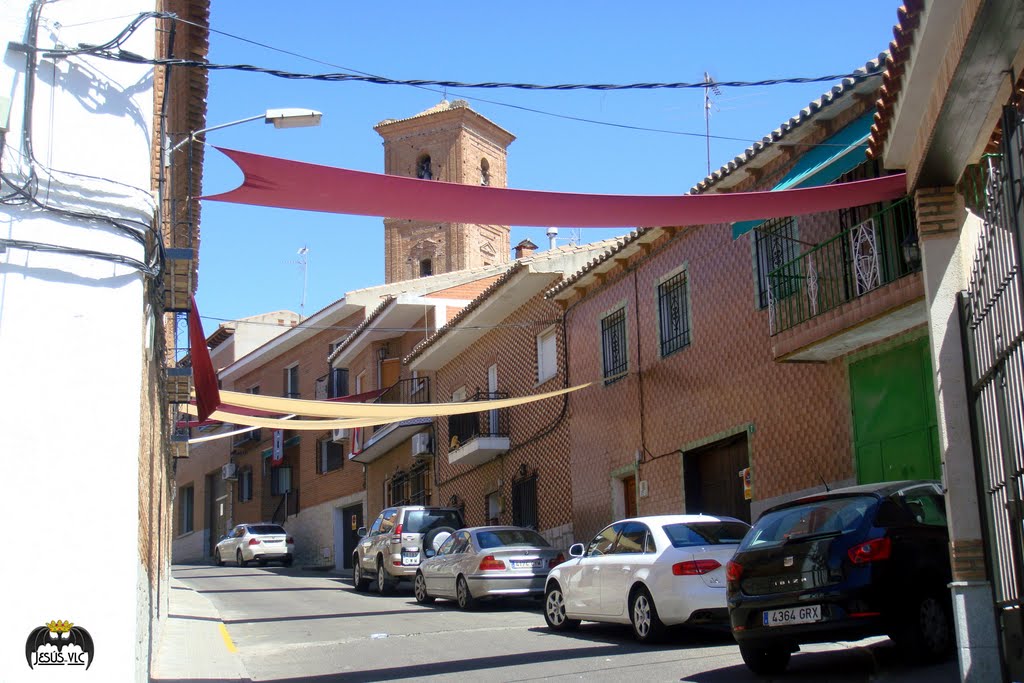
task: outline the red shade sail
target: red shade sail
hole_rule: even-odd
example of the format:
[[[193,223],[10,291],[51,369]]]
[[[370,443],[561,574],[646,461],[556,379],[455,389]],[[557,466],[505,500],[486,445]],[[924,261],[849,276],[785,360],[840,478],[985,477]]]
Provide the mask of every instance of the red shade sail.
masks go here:
[[[407,219],[493,225],[587,227],[651,227],[714,224],[824,212],[899,198],[906,194],[905,173],[867,180],[790,190],[674,196],[636,196],[577,194],[496,188],[363,172],[282,159],[217,147],[238,165],[245,175],[243,185],[226,193],[203,197],[217,201],[282,208]]]
[[[190,348],[190,355],[198,412],[196,421],[203,422],[220,406],[220,402],[218,379],[213,367],[209,350],[196,303],[193,295],[191,299],[191,308],[188,313],[188,320]]]

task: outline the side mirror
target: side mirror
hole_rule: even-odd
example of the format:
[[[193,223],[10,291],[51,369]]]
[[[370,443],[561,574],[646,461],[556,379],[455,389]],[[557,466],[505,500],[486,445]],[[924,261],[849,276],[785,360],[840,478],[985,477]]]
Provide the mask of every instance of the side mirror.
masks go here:
[[[569,547],[569,553],[570,557],[582,557],[585,553],[585,548],[583,544],[579,543],[575,543]]]
[[[429,558],[433,557],[437,554],[433,549],[429,548],[426,548],[424,552],[425,556]]]
[[[367,531],[366,527],[359,527],[356,532],[356,533],[359,538],[363,538],[367,535]]]

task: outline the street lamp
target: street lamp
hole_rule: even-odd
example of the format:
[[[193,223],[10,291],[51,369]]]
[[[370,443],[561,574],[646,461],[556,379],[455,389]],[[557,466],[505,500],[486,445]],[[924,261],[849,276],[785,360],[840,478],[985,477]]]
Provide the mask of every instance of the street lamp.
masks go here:
[[[314,110],[297,108],[280,108],[278,109],[268,109],[265,113],[201,129],[190,133],[187,137],[176,144],[168,150],[168,156],[188,142],[192,141],[199,135],[207,132],[261,119],[268,124],[273,124],[275,128],[291,128],[319,126],[323,113]]]

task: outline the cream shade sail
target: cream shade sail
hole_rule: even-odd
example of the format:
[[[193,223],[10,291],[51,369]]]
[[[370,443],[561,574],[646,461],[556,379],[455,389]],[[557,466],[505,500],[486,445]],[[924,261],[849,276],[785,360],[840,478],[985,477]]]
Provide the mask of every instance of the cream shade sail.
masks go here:
[[[334,429],[342,429],[366,427],[381,425],[403,420],[415,416],[403,415],[397,415],[393,417],[342,418],[330,419],[316,419],[310,420],[296,419],[292,416],[277,418],[244,415],[225,411],[217,410],[210,414],[209,419],[250,427],[312,431]],[[195,414],[197,410],[195,406],[187,405],[182,407],[183,411],[189,414]]]
[[[540,394],[504,399],[442,403],[414,404],[358,403],[296,399],[227,391],[220,391],[221,404],[282,413],[291,413],[308,416],[328,418],[380,418],[379,421],[362,424],[341,424],[330,428],[325,421],[323,429],[354,427],[388,423],[415,417],[435,417],[474,413],[521,405],[573,392],[587,387],[590,383],[572,387]],[[217,411],[230,417],[213,417],[234,423],[256,426],[255,422],[247,421],[255,418]]]

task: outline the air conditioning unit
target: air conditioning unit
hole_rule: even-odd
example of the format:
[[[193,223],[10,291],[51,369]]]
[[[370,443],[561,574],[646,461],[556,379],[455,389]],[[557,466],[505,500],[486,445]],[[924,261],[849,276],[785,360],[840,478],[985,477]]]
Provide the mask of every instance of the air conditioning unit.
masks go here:
[[[412,435],[411,450],[413,457],[432,454],[430,439],[430,434],[426,432],[423,432]]]
[[[332,429],[332,435],[331,440],[334,442],[341,442],[347,440],[349,437],[349,430],[344,428],[339,429]]]
[[[222,466],[222,478],[225,480],[232,480],[237,479],[237,469],[235,463],[228,463]]]

